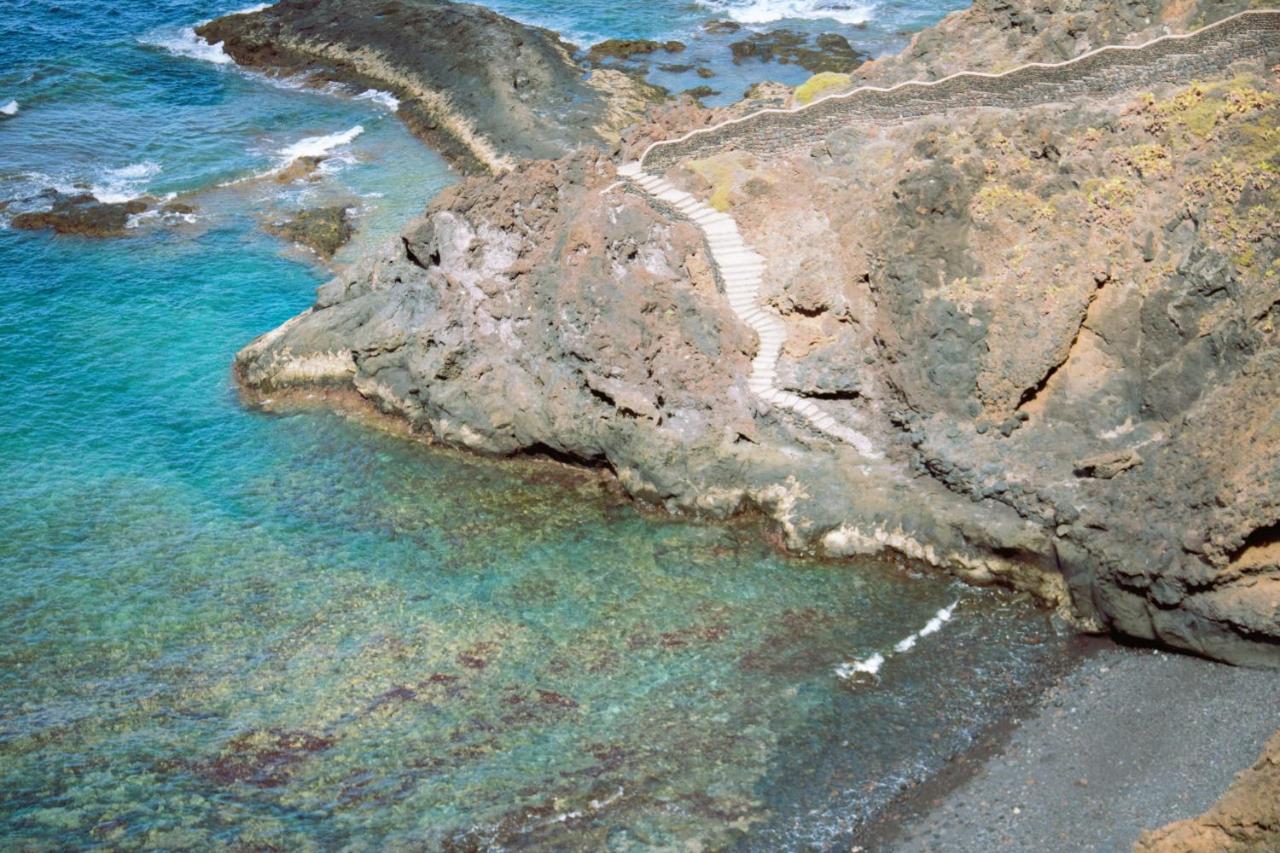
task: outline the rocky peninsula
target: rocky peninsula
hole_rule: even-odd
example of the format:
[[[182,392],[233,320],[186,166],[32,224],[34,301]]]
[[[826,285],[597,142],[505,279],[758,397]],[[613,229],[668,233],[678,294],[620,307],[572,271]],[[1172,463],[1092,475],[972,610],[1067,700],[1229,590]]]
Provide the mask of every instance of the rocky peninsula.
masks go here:
[[[1111,86],[1107,61],[1083,69],[1096,76],[1033,99],[976,102],[964,85],[915,112],[890,104],[809,128],[802,112],[660,157],[659,172],[733,218],[766,263],[762,299],[787,328],[776,383],[867,438],[872,453],[817,433],[754,395],[747,383],[760,343],[729,307],[700,227],[617,183],[617,165],[639,157],[648,145],[735,114],[676,107],[627,132],[617,152],[589,146],[554,159],[523,160],[505,174],[473,178],[446,193],[394,243],[321,288],[314,308],[246,347],[235,368],[244,389],[274,399],[289,391],[348,390],[434,439],[489,454],[545,453],[612,470],[629,493],[674,512],[719,517],[756,509],[770,516],[785,547],[834,555],[896,551],[974,581],[1029,588],[1079,625],[1238,663],[1280,666],[1280,424],[1276,420],[1280,256],[1275,169],[1280,38],[1267,15],[1254,15],[1242,40],[1130,53]],[[901,56],[868,64],[853,75],[826,75],[790,96],[798,104],[858,83],[937,78],[962,67],[989,72],[1193,29],[1243,10],[1247,3],[1152,3],[1044,11],[1040,5],[982,2],[919,34]],[[247,18],[268,38],[293,43],[270,28],[295,2]],[[242,58],[245,51],[217,21],[209,31]]]
[[[601,68],[588,71],[573,60],[572,47],[549,30],[523,25],[477,5],[427,0],[356,0],[344,3],[284,0],[264,9],[221,18],[198,27],[197,33],[211,43],[219,43],[239,64],[276,74],[304,77],[314,82],[336,81],[391,92],[399,101],[398,114],[413,131],[465,172],[505,171],[524,158],[559,158],[582,144],[611,145],[618,140],[620,130],[636,122],[664,93],[621,71]]]

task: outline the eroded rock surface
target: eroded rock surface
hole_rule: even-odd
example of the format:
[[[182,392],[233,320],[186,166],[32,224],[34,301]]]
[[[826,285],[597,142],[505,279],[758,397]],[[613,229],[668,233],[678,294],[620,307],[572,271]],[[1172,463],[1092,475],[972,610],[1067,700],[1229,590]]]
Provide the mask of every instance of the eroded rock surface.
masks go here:
[[[444,194],[396,243],[322,287],[312,310],[248,346],[236,360],[242,385],[265,398],[320,387],[350,389],[437,439],[488,453],[546,452],[612,468],[630,492],[678,511],[716,516],[756,506],[774,518],[785,545],[840,556],[894,550],[977,581],[1029,588],[1079,623],[1240,663],[1280,666],[1280,340],[1280,189],[1275,162],[1280,122],[1279,44],[1197,71],[1196,80],[1125,88],[1102,97],[1073,93],[1018,109],[945,107],[917,119],[852,121],[795,151],[725,149],[674,163],[667,177],[736,218],[747,242],[767,259],[763,296],[788,324],[778,383],[870,438],[885,458],[870,460],[764,404],[745,387],[757,341],[727,306],[697,227],[616,185],[613,164],[597,151],[527,164],[497,179],[474,179]],[[1112,26],[1110,5],[1097,6],[1088,42],[1149,32],[1161,22],[1217,18],[1230,4],[1153,4],[1149,14]],[[877,71],[886,80],[915,71],[921,39],[992,46],[990,3],[918,37],[904,59]],[[648,142],[726,116],[685,105],[635,130],[623,144],[633,158]],[[1009,23],[1000,38],[1018,59],[1056,59],[1049,42]],[[1077,12],[1014,3],[1043,34],[1069,27]]]

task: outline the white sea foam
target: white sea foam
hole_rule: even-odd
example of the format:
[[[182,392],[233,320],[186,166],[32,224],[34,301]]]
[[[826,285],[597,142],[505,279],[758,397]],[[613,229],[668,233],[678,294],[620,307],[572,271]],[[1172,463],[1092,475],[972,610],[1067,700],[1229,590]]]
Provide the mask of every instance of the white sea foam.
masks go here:
[[[270,8],[274,3],[266,2],[228,13],[223,17],[229,17],[235,15],[242,15],[251,14]]]
[[[20,106],[17,100],[11,100],[0,107],[0,114],[7,116],[14,116],[18,114]]]
[[[186,27],[176,30],[167,29],[154,31],[137,39],[142,44],[159,48],[177,56],[185,57],[220,65],[233,64],[233,59],[223,50],[222,42],[212,44],[196,34],[194,27]]]
[[[870,657],[860,660],[849,661],[841,664],[835,670],[837,676],[844,680],[848,680],[859,674],[865,674],[873,676],[877,676],[885,661],[885,657],[879,653],[874,653]]]
[[[353,154],[349,152],[340,152],[326,158],[320,165],[318,169],[319,173],[326,176],[333,176],[347,167],[347,166],[354,165],[359,162],[358,158]]]
[[[785,19],[831,19],[846,24],[857,24],[865,22],[871,17],[875,5],[839,0],[701,0],[701,4],[737,22],[745,24],[763,24]]]
[[[123,203],[145,194],[145,185],[153,177],[161,172],[162,166],[152,161],[145,161],[140,163],[105,171],[99,180],[91,185],[90,191],[97,200],[104,203]]]
[[[909,635],[894,645],[893,654],[903,654],[913,650],[921,638],[928,636],[940,630],[953,616],[959,600],[946,607],[938,610],[932,618],[919,631]],[[848,680],[861,673],[877,676],[886,659],[881,653],[876,653],[864,659],[845,662],[836,667],[835,674],[843,680]]]
[[[304,138],[293,144],[286,147],[279,152],[279,157],[283,164],[287,164],[301,157],[319,157],[326,156],[335,149],[350,143],[364,132],[364,127],[360,124],[343,132],[321,136]]]
[[[935,633],[942,628],[944,624],[950,620],[958,603],[958,601],[945,608],[939,610],[931,620],[920,630],[919,634],[920,638]]]
[[[399,109],[400,101],[395,96],[388,92],[373,89],[369,89],[355,96],[355,100],[369,100],[383,107],[392,113]]]

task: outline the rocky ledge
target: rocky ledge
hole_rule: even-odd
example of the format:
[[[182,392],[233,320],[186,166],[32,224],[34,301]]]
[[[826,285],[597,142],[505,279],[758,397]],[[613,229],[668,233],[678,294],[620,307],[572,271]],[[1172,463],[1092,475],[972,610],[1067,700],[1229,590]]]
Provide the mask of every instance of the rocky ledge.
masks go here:
[[[583,144],[609,145],[617,141],[619,129],[635,122],[663,92],[615,69],[584,70],[573,61],[571,47],[549,30],[523,25],[478,6],[434,0],[283,0],[265,9],[223,17],[198,27],[198,35],[223,47],[239,64],[281,74],[305,76],[317,81],[337,81],[389,91],[400,100],[399,114],[412,130],[466,172],[503,171],[521,158],[556,158]]]
[[[445,193],[394,242],[321,288],[314,307],[241,351],[235,372],[250,395],[276,398],[328,388],[398,416],[432,439],[491,454],[542,453],[609,468],[632,494],[676,512],[715,517],[756,509],[775,519],[780,544],[836,557],[893,550],[975,581],[1030,589],[1079,625],[1239,663],[1280,666],[1280,246],[1276,135],[1280,130],[1280,44],[1273,37],[1248,51],[1176,54],[1147,85],[1106,87],[1108,75],[1035,103],[975,108],[965,95],[905,120],[890,110],[804,133],[804,144],[771,149],[769,133],[672,161],[666,177],[735,218],[747,242],[767,259],[762,300],[782,316],[788,335],[776,382],[870,439],[872,456],[832,441],[753,395],[746,384],[759,341],[728,306],[699,227],[617,182],[616,163],[598,149],[528,163],[498,177],[475,177]],[[878,62],[864,74],[884,84],[917,75],[923,46],[937,38],[982,71],[996,54],[1048,61],[1113,40],[1137,40],[1226,15],[1244,4],[1157,2],[1044,11],[1044,4],[990,0],[918,36],[903,58]],[[629,132],[623,156],[724,115],[685,106]],[[1045,33],[1078,32],[1069,46]]]

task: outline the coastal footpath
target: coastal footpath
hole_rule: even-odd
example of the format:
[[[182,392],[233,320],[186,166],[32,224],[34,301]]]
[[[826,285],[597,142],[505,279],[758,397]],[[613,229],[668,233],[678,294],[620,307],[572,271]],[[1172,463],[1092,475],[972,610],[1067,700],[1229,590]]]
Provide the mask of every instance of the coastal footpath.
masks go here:
[[[834,556],[895,551],[974,581],[1028,588],[1080,626],[1252,666],[1280,666],[1280,422],[1276,419],[1280,262],[1275,155],[1280,124],[1280,16],[1236,3],[1150,3],[1041,5],[982,2],[919,34],[901,56],[866,64],[851,75],[822,75],[788,97],[815,109],[745,118],[728,133],[646,156],[650,146],[749,112],[750,104],[720,114],[684,104],[629,130],[613,152],[594,145],[469,180],[446,192],[396,241],[323,286],[312,309],[249,345],[237,358],[236,374],[249,395],[279,403],[294,392],[363,400],[435,440],[490,454],[540,453],[610,469],[631,494],[676,512],[717,518],[756,509],[773,519],[781,545]],[[752,390],[753,362],[766,344],[733,307],[703,226],[619,177],[618,167],[645,155],[644,168],[723,215],[760,258],[759,302],[784,329],[770,383],[867,443],[845,442]],[[834,99],[843,89],[945,78],[959,67],[998,75],[890,97],[865,91]],[[1161,40],[1140,50],[1094,53],[1107,43],[1139,44],[1201,28],[1195,40]],[[1085,58],[1051,74],[1016,63],[1061,63],[1063,52]]]

